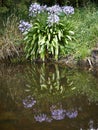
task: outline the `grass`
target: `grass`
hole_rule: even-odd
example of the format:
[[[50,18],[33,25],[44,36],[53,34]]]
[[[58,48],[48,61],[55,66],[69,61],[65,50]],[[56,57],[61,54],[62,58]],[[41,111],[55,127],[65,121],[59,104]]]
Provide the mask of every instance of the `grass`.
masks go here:
[[[88,5],[90,6],[75,9],[75,14],[69,19],[71,20],[74,27],[75,35],[75,40],[70,43],[69,48],[69,53],[70,53],[75,56],[74,57],[78,59],[82,59],[91,54],[91,51],[93,47],[97,44],[98,38],[98,9],[97,7],[93,5]],[[7,20],[5,24],[4,25],[4,32],[3,29],[1,30],[2,34],[0,37],[0,59],[5,59],[9,57],[14,57],[15,55],[19,56],[19,48],[21,48],[22,38],[21,34],[19,33],[18,26],[19,21],[17,17],[15,15],[11,15]],[[70,50],[71,47],[71,52]]]
[[[75,38],[76,40],[74,44],[74,48],[75,52],[74,55],[78,58],[84,58],[88,55],[89,55],[92,49],[95,45],[97,43],[98,37],[98,16],[97,18],[98,14],[98,8],[95,7],[97,6],[90,6],[92,5],[89,6],[84,8],[78,9],[76,9],[76,11],[74,15],[71,19],[73,23],[75,30]]]
[[[12,14],[9,18],[8,16],[6,23],[3,23],[3,26],[1,32],[2,32],[0,36],[0,60],[6,60],[4,59],[8,60],[7,59],[11,60],[13,57],[19,57],[20,54],[19,53],[20,50],[22,50],[21,44],[22,40],[22,37],[18,29],[18,18],[14,15]]]

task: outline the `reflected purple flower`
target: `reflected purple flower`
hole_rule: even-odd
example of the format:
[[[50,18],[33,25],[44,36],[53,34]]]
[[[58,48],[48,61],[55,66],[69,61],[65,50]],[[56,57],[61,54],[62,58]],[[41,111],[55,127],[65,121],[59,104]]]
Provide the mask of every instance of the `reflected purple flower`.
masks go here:
[[[36,121],[41,122],[45,121],[47,116],[45,115],[47,114],[39,114],[41,115],[34,116],[34,117]]]
[[[93,130],[94,122],[93,120],[90,120],[88,124],[89,124],[89,129],[92,130]]]
[[[19,25],[19,29],[22,33],[27,31],[33,26],[28,22],[24,22],[26,21],[21,20]]]
[[[63,12],[67,15],[72,14],[74,14],[74,8],[70,6],[63,6],[62,8]]]
[[[35,105],[36,101],[35,99],[34,101],[34,98],[30,96],[27,97],[23,100],[23,104],[25,108],[30,108]]]
[[[64,109],[60,108],[61,109],[55,108],[57,107],[53,105],[50,109],[52,116],[53,119],[57,120],[61,120],[65,118],[65,113],[66,111]]]
[[[76,110],[72,110],[70,111],[66,111],[66,115],[70,118],[76,118],[78,114],[78,111]]]
[[[44,114],[38,114],[40,115],[34,116],[34,119],[39,122],[45,122],[43,121],[47,122],[51,122],[53,120],[50,118],[46,116],[48,115]]]
[[[56,109],[58,110],[54,110],[50,113],[52,113],[52,118],[56,120],[61,120],[65,118],[65,110],[61,109]]]
[[[50,122],[49,123],[54,119],[47,117],[46,120],[46,122]]]
[[[98,128],[94,128],[94,121],[92,120],[90,120],[88,124],[88,127],[90,127],[86,130],[98,130]],[[80,130],[84,130],[84,128],[80,128]]]

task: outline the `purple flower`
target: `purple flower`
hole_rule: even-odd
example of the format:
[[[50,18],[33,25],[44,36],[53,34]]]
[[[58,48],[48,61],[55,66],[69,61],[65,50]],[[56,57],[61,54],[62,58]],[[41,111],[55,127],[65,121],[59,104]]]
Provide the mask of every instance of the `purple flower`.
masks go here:
[[[29,16],[35,16],[41,12],[43,8],[44,7],[42,7],[37,3],[32,3],[29,8]]]
[[[19,29],[22,33],[27,31],[33,26],[28,22],[24,22],[26,21],[21,20],[19,25]]]
[[[58,15],[61,11],[62,13],[62,10],[60,6],[58,5],[53,5],[55,6],[49,7],[47,8],[47,12],[50,14],[54,14]]]
[[[75,111],[73,110],[69,111],[67,111],[66,114],[69,118],[76,118],[78,114],[78,111],[76,109]]]
[[[44,114],[40,114],[36,116],[34,116],[34,117],[36,121],[41,122],[46,121],[47,122],[51,122],[53,120],[50,118],[46,116],[48,115]]]
[[[48,16],[47,22],[48,26],[53,26],[54,22],[56,24],[58,24],[60,19],[59,18],[56,14],[52,14]]]
[[[41,11],[47,11],[47,5],[43,5],[45,6],[41,6]]]
[[[36,102],[37,101],[32,98],[34,97],[29,96],[27,97],[23,100],[23,104],[25,108],[30,108],[35,105]]]
[[[67,15],[72,14],[74,14],[74,8],[70,6],[63,6],[62,8],[63,12]]]

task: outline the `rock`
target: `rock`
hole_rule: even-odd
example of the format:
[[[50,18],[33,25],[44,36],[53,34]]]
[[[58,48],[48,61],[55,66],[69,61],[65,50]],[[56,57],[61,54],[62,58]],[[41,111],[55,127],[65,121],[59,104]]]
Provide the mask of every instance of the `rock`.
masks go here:
[[[92,61],[92,62],[94,66],[94,67],[98,67],[98,48],[94,48],[91,53]]]
[[[57,63],[62,64],[60,65],[65,65],[71,68],[75,67],[77,63],[73,56],[66,56],[68,57],[64,57],[58,60]]]

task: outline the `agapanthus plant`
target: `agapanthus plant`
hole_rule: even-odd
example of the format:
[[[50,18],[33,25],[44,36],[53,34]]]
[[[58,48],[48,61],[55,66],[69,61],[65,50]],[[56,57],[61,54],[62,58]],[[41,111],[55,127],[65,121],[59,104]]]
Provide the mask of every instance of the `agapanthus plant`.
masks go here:
[[[69,6],[60,7],[59,5],[55,5],[51,7],[43,6],[40,5],[36,3],[32,3],[29,9],[30,23],[28,23],[28,27],[26,23],[26,27],[28,28],[25,28],[25,24],[20,23],[19,28],[22,32],[25,32],[26,30],[26,33],[24,33],[25,49],[25,50],[27,54],[27,58],[30,58],[31,60],[39,58],[43,60],[43,61],[51,56],[57,61],[60,55],[65,55],[66,53],[66,44],[68,44],[71,40],[72,42],[74,32],[71,24],[71,21],[69,21],[67,15],[70,14],[70,15],[74,13],[74,8]],[[61,15],[62,13],[64,14],[62,19]],[[22,26],[23,24],[24,26],[24,27]]]

